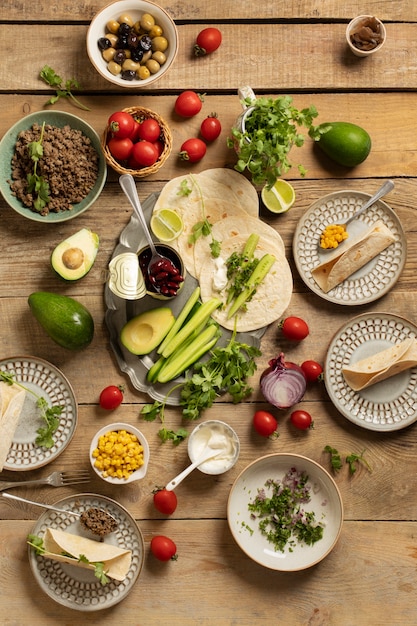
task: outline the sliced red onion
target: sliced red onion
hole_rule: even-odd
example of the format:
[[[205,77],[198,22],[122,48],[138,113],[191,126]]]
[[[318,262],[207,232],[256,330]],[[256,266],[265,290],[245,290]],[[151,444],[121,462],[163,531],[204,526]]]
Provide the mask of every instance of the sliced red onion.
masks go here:
[[[283,352],[277,358],[269,360],[269,367],[263,373],[260,380],[261,391],[268,402],[279,409],[286,409],[291,407],[298,403],[304,395],[306,388],[306,378],[301,368],[294,363],[285,361]]]

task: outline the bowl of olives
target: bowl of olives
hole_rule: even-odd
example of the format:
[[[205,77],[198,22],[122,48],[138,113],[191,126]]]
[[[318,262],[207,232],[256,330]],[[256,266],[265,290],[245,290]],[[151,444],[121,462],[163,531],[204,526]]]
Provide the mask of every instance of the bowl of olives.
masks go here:
[[[103,78],[120,87],[135,88],[144,87],[160,79],[172,65],[176,57],[178,49],[178,33],[175,23],[167,11],[152,2],[140,0],[120,0],[109,4],[95,15],[90,24],[87,34],[87,52],[92,65]]]

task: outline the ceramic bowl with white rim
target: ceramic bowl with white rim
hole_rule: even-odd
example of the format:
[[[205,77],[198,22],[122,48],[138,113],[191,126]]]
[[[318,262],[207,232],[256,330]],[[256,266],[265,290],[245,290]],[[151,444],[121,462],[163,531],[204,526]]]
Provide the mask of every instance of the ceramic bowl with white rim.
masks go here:
[[[349,47],[355,56],[360,57],[365,57],[370,56],[381,49],[386,40],[386,28],[380,19],[370,15],[360,15],[351,20],[347,26],[346,31],[346,39]],[[365,39],[361,34],[363,29]]]
[[[147,440],[143,433],[133,426],[127,423],[118,422],[109,424],[101,428],[94,436],[91,442],[89,456],[91,465],[96,474],[103,480],[109,483],[117,485],[125,485],[140,480],[146,476],[150,455],[149,445]],[[93,453],[97,448],[101,437],[111,432],[119,433],[120,431],[124,431],[136,437],[143,449],[143,464],[126,478],[122,478],[106,475],[101,468],[96,466],[96,458]],[[125,458],[124,454],[119,454],[120,459]]]
[[[334,548],[339,538],[343,523],[343,505],[341,495],[335,482],[329,473],[317,462],[301,455],[282,453],[263,456],[249,464],[237,477],[230,492],[227,509],[228,524],[235,541],[247,556],[264,567],[279,571],[295,571],[307,569],[323,560]],[[255,504],[259,492],[261,498],[271,497],[273,491],[271,481],[293,491],[302,477],[304,481],[308,499],[301,502],[291,510],[290,519],[294,522],[308,517],[312,526],[322,526],[322,537],[311,544],[299,540],[292,531],[285,545],[276,541],[270,541],[261,527],[263,518],[249,508]],[[272,522],[265,530],[272,530],[274,526]]]
[[[189,437],[188,442],[188,452],[191,462],[194,463],[208,446],[217,456],[209,459],[198,466],[199,470],[206,474],[216,475],[221,474],[231,469],[236,463],[238,459],[240,450],[240,442],[237,434],[231,426],[224,422],[219,420],[207,420],[194,428]]]
[[[87,34],[87,52],[92,65],[103,78],[119,87],[134,89],[146,87],[158,80],[170,69],[177,55],[178,49],[178,32],[174,21],[166,10],[152,2],[141,0],[120,0],[111,3],[100,10],[92,19]],[[124,74],[123,64],[118,63],[120,70],[109,64],[114,62],[103,57],[103,51],[107,55],[109,49],[102,50],[100,40],[108,38],[109,32],[109,22],[115,21],[119,24],[127,20],[135,25],[139,23],[144,14],[152,16],[156,26],[160,28],[162,32],[159,36],[164,38],[167,42],[167,47],[163,50],[153,40],[157,38],[152,36],[152,31],[137,29],[140,37],[144,34],[150,34],[153,44],[149,53],[162,52],[166,60],[158,68],[151,66],[152,70],[146,78],[138,78],[139,70],[129,75]],[[144,66],[149,62],[145,61],[147,53],[137,65]],[[160,55],[156,56],[161,60]]]

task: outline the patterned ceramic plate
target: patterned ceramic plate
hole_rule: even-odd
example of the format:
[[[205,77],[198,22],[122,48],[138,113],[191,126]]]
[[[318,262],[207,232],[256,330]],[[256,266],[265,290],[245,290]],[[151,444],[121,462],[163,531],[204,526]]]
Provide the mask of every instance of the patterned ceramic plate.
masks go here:
[[[348,419],[354,423],[367,429],[384,432],[398,430],[408,426],[417,420],[417,367],[411,368],[381,382],[359,391],[355,391],[346,383],[342,371],[344,365],[352,364],[397,344],[408,338],[417,336],[417,327],[406,319],[386,313],[367,313],[354,318],[341,328],[330,343],[325,362],[325,385],[331,400],[337,409]]]
[[[75,432],[77,421],[78,409],[73,390],[69,382],[59,370],[52,364],[42,359],[30,356],[31,357],[16,357],[0,360],[0,371],[7,372],[13,374],[16,381],[21,383],[37,395],[45,398],[49,405],[65,407],[60,416],[60,423],[58,429],[53,435],[54,445],[49,449],[37,446],[35,442],[37,429],[46,425],[40,415],[40,410],[36,405],[37,399],[35,395],[27,392],[20,418],[4,468],[8,470],[21,471],[33,470],[48,464],[60,455],[70,442]]]
[[[345,220],[358,211],[372,195],[356,191],[342,190],[325,196],[311,205],[299,221],[293,240],[293,253],[296,266],[303,281],[314,293],[331,302],[344,305],[360,305],[374,301],[386,294],[393,286],[400,276],[405,263],[407,250],[406,239],[399,219],[390,207],[380,200],[374,204],[358,219],[349,224],[348,231],[351,236],[359,235],[377,220],[382,220],[395,236],[396,241],[354,274],[327,293],[323,292],[312,276],[311,271],[325,259],[325,253],[318,253],[318,245],[321,233],[326,226],[334,222]]]
[[[56,602],[69,608],[85,612],[106,609],[120,602],[132,589],[141,571],[144,560],[144,542],[142,534],[136,523],[127,510],[116,502],[104,496],[91,494],[76,494],[54,503],[58,507],[81,512],[91,507],[104,508],[118,520],[118,527],[116,531],[104,537],[103,541],[132,552],[131,566],[126,578],[120,582],[113,580],[104,585],[95,577],[93,571],[80,568],[70,564],[56,562],[37,555],[29,545],[29,562],[36,580],[43,591]],[[94,539],[94,535],[85,530],[75,518],[53,511],[45,511],[30,533],[43,537],[48,527]]]

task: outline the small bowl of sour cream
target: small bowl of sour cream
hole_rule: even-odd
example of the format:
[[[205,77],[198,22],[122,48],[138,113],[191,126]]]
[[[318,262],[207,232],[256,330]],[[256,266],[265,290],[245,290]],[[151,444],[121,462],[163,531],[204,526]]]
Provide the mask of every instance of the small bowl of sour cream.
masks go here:
[[[188,454],[192,464],[198,459],[206,448],[212,448],[214,457],[205,461],[198,466],[198,469],[205,474],[216,475],[221,474],[231,469],[236,463],[238,459],[240,450],[240,441],[235,431],[227,423],[217,420],[209,420],[200,424],[192,431],[188,440]]]

